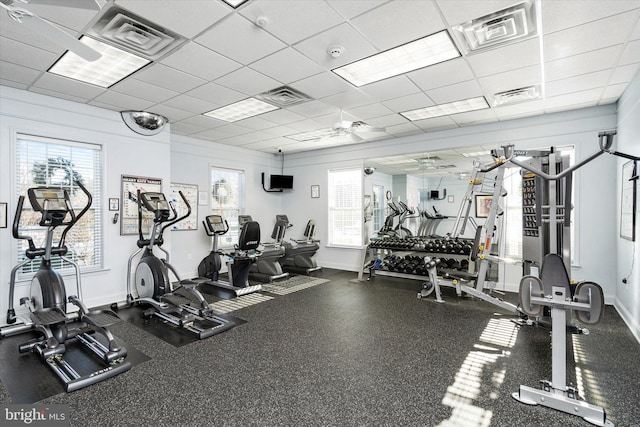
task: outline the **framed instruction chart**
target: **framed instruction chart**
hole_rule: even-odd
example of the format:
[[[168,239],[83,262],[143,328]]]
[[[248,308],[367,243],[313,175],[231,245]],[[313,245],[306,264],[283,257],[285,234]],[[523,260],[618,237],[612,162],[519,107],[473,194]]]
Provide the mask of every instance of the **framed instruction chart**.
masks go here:
[[[183,220],[171,226],[171,230],[197,230],[198,222],[198,186],[189,184],[171,183],[169,201],[172,202],[177,211],[178,217],[185,215],[188,210],[179,193],[181,191],[187,200],[191,208],[191,214]]]
[[[139,189],[142,192],[162,192],[162,180],[157,178],[122,175],[121,180],[122,201],[121,206],[121,226],[120,235],[138,235],[138,203],[137,194]],[[153,214],[143,209],[142,212],[143,217],[142,230],[144,235],[148,235],[153,221]]]

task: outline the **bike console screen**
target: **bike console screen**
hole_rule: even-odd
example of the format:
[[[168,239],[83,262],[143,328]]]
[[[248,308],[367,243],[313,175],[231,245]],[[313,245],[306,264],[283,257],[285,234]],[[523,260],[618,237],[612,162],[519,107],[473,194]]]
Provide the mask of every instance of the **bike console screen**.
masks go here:
[[[222,216],[218,215],[210,215],[206,217],[207,225],[212,232],[222,232],[226,231],[226,230]]]
[[[151,192],[140,193],[141,200],[145,208],[151,212],[155,212],[163,210],[169,210],[169,206],[167,201],[163,193]]]

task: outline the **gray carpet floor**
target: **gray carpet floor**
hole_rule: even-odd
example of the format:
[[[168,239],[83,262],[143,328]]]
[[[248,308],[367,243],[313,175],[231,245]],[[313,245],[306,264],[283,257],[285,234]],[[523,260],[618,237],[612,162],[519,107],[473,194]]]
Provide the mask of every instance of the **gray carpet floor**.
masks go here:
[[[456,297],[450,289],[443,289],[444,304],[434,303],[433,296],[418,301],[419,282],[380,277],[370,282],[354,282],[356,274],[326,269],[313,275],[329,281],[282,295],[270,294],[273,298],[230,312],[248,322],[208,339],[175,347],[124,321],[111,328],[114,334],[151,358],[125,374],[74,393],[61,393],[38,403],[70,405],[72,426],[465,426],[589,426],[583,419],[542,407],[522,405],[510,396],[522,384],[537,388],[539,380],[551,378],[551,355],[549,331],[541,328],[519,327],[509,320],[514,317],[485,302]],[[589,327],[591,334],[569,337],[568,381],[576,385],[588,402],[605,407],[609,418],[617,426],[640,426],[640,346],[613,307],[607,307],[602,323]],[[0,386],[0,403],[13,403],[5,387]]]

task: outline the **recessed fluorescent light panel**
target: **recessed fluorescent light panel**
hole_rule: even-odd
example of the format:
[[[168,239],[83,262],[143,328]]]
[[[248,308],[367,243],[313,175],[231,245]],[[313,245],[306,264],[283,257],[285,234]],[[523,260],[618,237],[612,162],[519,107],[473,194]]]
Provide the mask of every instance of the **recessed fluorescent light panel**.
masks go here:
[[[80,41],[98,52],[102,55],[98,60],[89,62],[68,50],[48,71],[51,73],[92,84],[102,87],[107,88],[142,68],[151,61],[93,39],[89,37],[83,36]]]
[[[478,97],[474,98],[443,104],[399,113],[409,120],[413,121],[449,115],[478,110],[489,108],[489,105],[484,97]]]
[[[514,41],[520,40],[526,37],[536,35],[537,31],[535,10],[533,1],[527,1],[514,6],[464,23],[451,28],[453,34],[464,53],[468,53],[505,44]]]
[[[357,87],[449,60],[461,56],[446,30],[442,31],[355,62],[332,70],[334,72]]]
[[[317,140],[331,135],[335,135],[335,131],[332,129],[323,129],[319,130],[310,131],[286,136],[284,137],[295,140],[300,142]]]
[[[254,98],[247,98],[247,99],[204,113],[204,115],[221,120],[229,122],[234,122],[275,110],[280,108]]]

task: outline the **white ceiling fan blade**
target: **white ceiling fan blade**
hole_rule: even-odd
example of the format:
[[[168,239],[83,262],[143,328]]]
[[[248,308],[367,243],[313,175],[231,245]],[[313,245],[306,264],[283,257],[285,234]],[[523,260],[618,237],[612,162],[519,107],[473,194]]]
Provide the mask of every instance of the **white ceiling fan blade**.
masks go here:
[[[21,23],[31,30],[38,33],[52,42],[76,54],[90,62],[100,58],[101,54],[87,46],[77,39],[70,35],[60,28],[49,22],[33,14],[21,16]]]
[[[96,0],[26,0],[26,3],[30,4],[39,5],[56,6],[69,7],[81,9],[100,10],[100,6]]]

